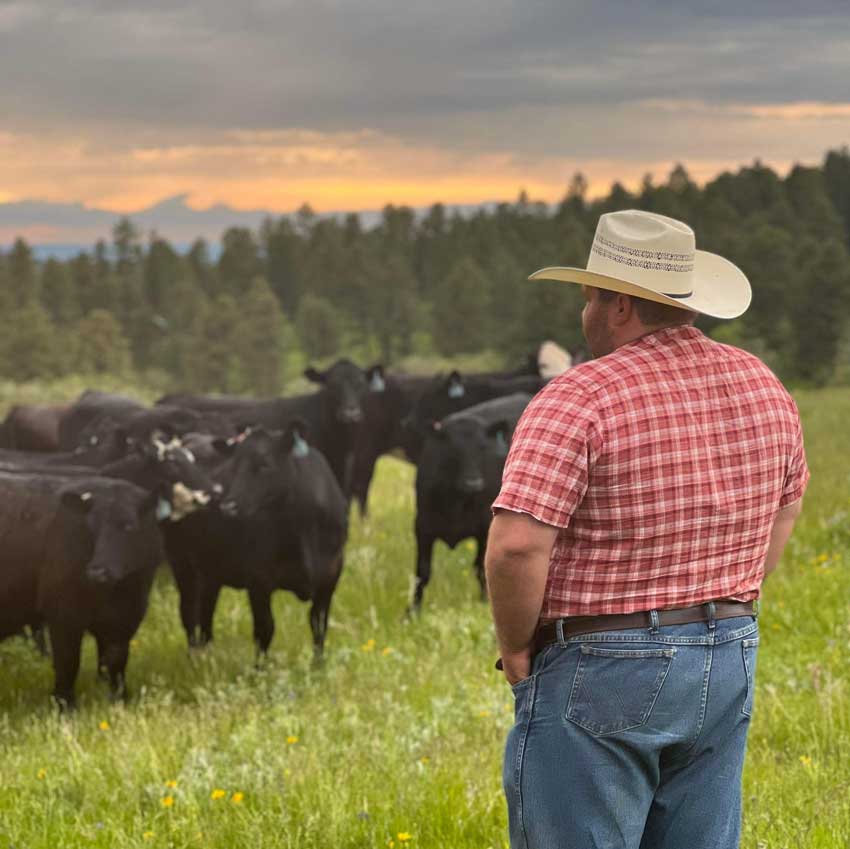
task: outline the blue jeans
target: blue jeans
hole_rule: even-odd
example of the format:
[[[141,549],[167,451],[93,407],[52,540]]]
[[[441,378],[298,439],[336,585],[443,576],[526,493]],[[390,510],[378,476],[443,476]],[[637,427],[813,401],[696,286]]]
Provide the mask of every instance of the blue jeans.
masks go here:
[[[738,849],[741,813],[741,776],[753,699],[758,627],[754,616],[743,617],[677,626],[604,632],[559,639],[535,655],[531,675],[514,686],[516,721],[507,739],[503,775],[509,813],[511,849]]]

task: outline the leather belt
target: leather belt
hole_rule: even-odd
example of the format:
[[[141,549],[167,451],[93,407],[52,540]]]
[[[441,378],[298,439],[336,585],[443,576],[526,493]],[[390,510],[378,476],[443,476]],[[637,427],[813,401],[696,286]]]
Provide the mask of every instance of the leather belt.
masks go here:
[[[758,616],[757,603],[752,601],[746,602],[727,600],[718,600],[684,608],[662,609],[655,611],[643,611],[625,614],[611,614],[591,616],[574,616],[546,622],[539,625],[535,634],[534,653],[557,640],[557,625],[560,621],[564,638],[585,634],[617,630],[651,628],[695,623],[746,616]],[[496,668],[502,669],[500,658]],[[658,618],[653,622],[653,612]]]
[[[568,617],[544,623],[538,626],[535,638],[535,645],[537,650],[557,640],[557,622],[561,621],[563,636],[566,638],[583,634],[615,630],[649,628],[653,626],[652,611],[642,611],[634,613]],[[715,601],[685,608],[665,609],[657,609],[657,626],[679,625],[714,620],[757,615],[754,602],[724,601]],[[709,613],[712,603],[714,608],[713,618]]]

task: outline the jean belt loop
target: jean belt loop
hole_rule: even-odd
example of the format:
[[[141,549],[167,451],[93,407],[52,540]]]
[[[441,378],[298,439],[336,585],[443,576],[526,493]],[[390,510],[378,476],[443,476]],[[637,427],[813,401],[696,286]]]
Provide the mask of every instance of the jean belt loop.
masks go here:
[[[708,627],[711,631],[715,630],[716,624],[716,607],[714,601],[708,601],[706,607],[707,605],[708,621]]]
[[[649,611],[651,623],[650,630],[650,634],[656,634],[659,629],[659,617],[658,612],[655,608]]]
[[[566,642],[564,635],[563,628],[563,619],[558,619],[555,624],[556,636],[558,645],[563,647]]]

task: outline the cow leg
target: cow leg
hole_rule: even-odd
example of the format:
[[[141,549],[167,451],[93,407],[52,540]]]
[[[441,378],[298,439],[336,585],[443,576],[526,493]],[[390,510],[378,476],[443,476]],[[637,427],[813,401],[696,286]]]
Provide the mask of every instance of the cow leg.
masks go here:
[[[43,657],[50,657],[50,652],[47,643],[46,629],[43,624],[33,624],[29,626],[29,636],[39,653]]]
[[[129,641],[125,640],[111,641],[105,641],[101,652],[101,641],[98,637],[99,666],[108,679],[110,687],[110,697],[113,701],[126,700],[128,696],[125,678],[125,674],[129,651]]]
[[[189,647],[193,648],[201,644],[199,632],[200,624],[201,592],[199,571],[194,568],[183,565],[182,567],[172,569],[178,589],[180,600],[179,606],[181,620],[186,634]]]
[[[199,624],[200,632],[196,645],[204,646],[213,640],[213,624],[214,614],[221,587],[221,584],[207,580],[202,582],[200,593],[200,609]]]
[[[482,601],[487,601],[488,596],[484,566],[486,551],[486,542],[487,538],[486,535],[479,535],[476,540],[477,548],[474,564],[480,589],[480,597]]]
[[[107,648],[107,640],[100,634],[96,632],[95,637],[97,648],[97,675],[100,680],[105,681],[109,679],[108,668],[106,660]]]
[[[330,605],[337,581],[335,577],[332,582],[326,585],[314,594],[309,616],[311,629],[313,637],[314,662],[319,663],[323,660],[324,648],[328,625]],[[336,577],[341,573],[341,555],[339,555],[340,566],[334,569]]]
[[[418,613],[421,608],[425,588],[430,581],[431,573],[433,546],[435,541],[434,537],[425,535],[417,532],[417,561],[414,596],[412,607],[408,612]]]
[[[258,658],[266,655],[273,636],[275,627],[271,607],[271,592],[264,588],[252,587],[249,591],[249,597],[253,620],[254,634],[254,639],[257,650]]]
[[[365,520],[368,516],[368,495],[374,473],[377,457],[370,457],[363,459],[355,465],[354,479],[353,484],[353,494],[358,506],[361,518]]]
[[[79,670],[83,629],[76,626],[61,623],[50,623],[50,639],[53,653],[54,683],[53,697],[58,704],[61,710],[72,710],[76,707],[74,687]]]

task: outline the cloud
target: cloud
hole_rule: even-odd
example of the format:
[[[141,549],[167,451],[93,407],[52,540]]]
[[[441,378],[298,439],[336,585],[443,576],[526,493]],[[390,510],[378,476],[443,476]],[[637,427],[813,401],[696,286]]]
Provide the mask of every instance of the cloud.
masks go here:
[[[598,192],[618,177],[634,184],[647,169],[662,177],[677,160],[701,178],[759,157],[783,169],[795,160],[814,161],[850,137],[846,82],[850,68],[850,22],[845,2],[770,0],[678,3],[574,0],[437,0],[424,4],[401,4],[387,0],[189,0],[180,4],[165,2],[23,0],[0,5],[0,111],[2,115],[0,199],[35,197],[133,211],[184,191],[194,207],[227,202],[238,208],[293,209],[306,199],[319,209],[376,208],[388,201],[417,204],[512,198],[520,187],[554,201],[575,170],[585,171]]]

